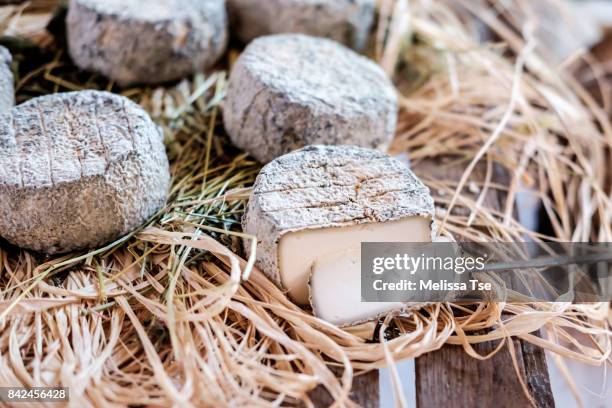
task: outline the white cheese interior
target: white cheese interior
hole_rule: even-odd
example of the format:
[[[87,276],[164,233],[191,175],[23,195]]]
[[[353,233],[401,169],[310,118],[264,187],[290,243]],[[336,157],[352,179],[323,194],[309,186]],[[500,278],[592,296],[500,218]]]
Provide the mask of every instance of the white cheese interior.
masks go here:
[[[338,326],[348,325],[368,320],[387,312],[401,309],[405,304],[397,302],[361,302],[360,269],[360,248],[356,247],[334,254],[330,254],[316,261],[313,266],[310,284],[312,306],[316,316]]]
[[[344,227],[335,227],[305,230],[285,234],[281,239],[279,245],[279,263],[282,285],[288,292],[289,297],[296,303],[302,305],[309,305],[309,295],[308,282],[314,262],[329,254],[333,255],[351,248],[359,248],[362,242],[427,242],[431,240],[431,219],[417,216],[389,222],[360,224]],[[358,286],[360,277],[359,272],[355,278]]]

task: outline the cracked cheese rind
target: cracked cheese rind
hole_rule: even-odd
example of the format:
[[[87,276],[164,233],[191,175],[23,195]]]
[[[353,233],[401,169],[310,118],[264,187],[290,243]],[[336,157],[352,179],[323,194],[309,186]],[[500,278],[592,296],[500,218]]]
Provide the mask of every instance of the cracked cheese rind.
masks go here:
[[[11,55],[7,49],[1,46],[0,47],[0,114],[4,113],[10,109],[13,106],[15,101],[14,96],[14,81],[10,66],[12,59]]]
[[[301,33],[318,37],[326,37],[358,50],[365,46],[375,16],[376,0],[278,0],[272,1],[250,0],[228,0],[227,4],[234,33],[240,41],[247,43],[258,37],[271,34],[290,33]]]
[[[304,146],[316,144],[333,145],[354,145],[382,150],[386,150],[394,134],[397,121],[398,101],[393,85],[382,69],[373,62],[330,40],[305,36],[300,34],[284,34],[259,38],[250,44],[233,67],[223,111],[224,125],[233,143],[263,163]]]
[[[318,146],[306,147],[278,158],[264,167],[257,178],[242,222],[244,231],[257,237],[257,266],[281,287],[289,291],[289,296],[298,304],[308,304],[308,279],[312,262],[324,251],[340,251],[373,237],[373,241],[431,241],[434,206],[429,190],[403,163],[379,151],[352,146]],[[304,231],[315,234],[327,231],[333,232],[335,237],[317,239],[316,235],[299,235]],[[293,256],[282,257],[284,249],[290,254],[297,251]],[[302,265],[292,266],[293,260],[298,260]],[[423,220],[424,231],[419,225],[418,220]]]
[[[139,226],[163,206],[170,183],[169,167],[160,131],[141,107],[124,97],[106,92],[94,91],[80,91],[39,97],[15,107],[6,114],[0,116],[0,236],[18,246],[50,254],[97,246],[111,241]]]
[[[70,54],[76,65],[83,69],[99,72],[123,86],[138,84],[156,84],[179,79],[204,70],[213,65],[223,54],[227,46],[228,30],[228,21],[224,0],[170,0],[158,1],[136,0],[71,0],[67,20],[68,44]]]

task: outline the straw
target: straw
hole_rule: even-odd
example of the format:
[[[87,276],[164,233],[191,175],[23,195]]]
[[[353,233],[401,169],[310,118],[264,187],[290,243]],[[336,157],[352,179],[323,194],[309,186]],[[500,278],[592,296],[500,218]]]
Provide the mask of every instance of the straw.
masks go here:
[[[255,239],[243,234],[239,223],[260,165],[230,145],[219,122],[228,66],[159,88],[141,87],[122,90],[98,75],[79,72],[68,59],[60,32],[44,31],[53,11],[53,1],[28,5],[0,7],[0,28],[22,39],[0,39],[14,51],[18,102],[43,94],[88,88],[105,89],[124,94],[140,103],[163,129],[174,182],[166,206],[139,230],[108,245],[91,251],[48,259],[4,244],[0,250],[0,384],[20,386],[69,386],[74,405],[131,405],[256,406],[311,404],[308,393],[318,386],[324,387],[340,406],[349,405],[352,376],[424,354],[448,344],[461,344],[469,355],[479,358],[471,345],[486,341],[499,341],[497,352],[517,338],[588,364],[601,365],[611,360],[610,304],[528,303],[434,304],[384,320],[384,330],[376,330],[383,322],[371,322],[343,330],[312,316],[311,310],[296,307],[253,263],[256,253]],[[384,1],[373,53],[394,77],[401,100],[400,120],[391,153],[408,155],[415,171],[432,190],[442,227],[439,234],[461,241],[612,241],[612,187],[610,181],[612,133],[605,111],[572,74],[548,63],[520,33],[530,33],[532,26],[514,27],[479,1]],[[526,190],[541,201],[550,234],[531,232],[515,219],[516,198]],[[477,24],[486,24],[500,41],[481,45],[473,36]],[[503,198],[501,204],[487,198],[492,195]],[[500,172],[513,177],[493,177]]]

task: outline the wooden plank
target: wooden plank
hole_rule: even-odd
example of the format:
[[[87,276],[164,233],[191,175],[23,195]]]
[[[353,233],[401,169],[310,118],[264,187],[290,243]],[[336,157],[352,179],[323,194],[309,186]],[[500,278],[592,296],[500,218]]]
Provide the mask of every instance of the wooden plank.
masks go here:
[[[507,347],[498,352],[495,356],[487,360],[478,360],[467,355],[462,347],[447,345],[441,349],[418,358],[415,365],[416,377],[416,399],[418,408],[435,408],[443,406],[449,408],[475,406],[493,406],[497,408],[526,407],[530,405],[515,371],[510,353]],[[520,371],[538,407],[554,407],[554,402],[547,373],[546,361],[541,350],[518,340],[513,340],[517,360]],[[481,355],[486,355],[495,349],[496,344],[491,341],[474,345],[474,349]]]
[[[461,346],[446,346],[441,349],[427,354],[417,359],[415,363],[416,381],[416,399],[418,408],[438,407],[442,406],[451,408],[456,407],[482,406],[489,407],[495,406],[500,408],[516,406],[528,406],[528,402],[517,385],[516,376],[512,374],[512,370],[505,369],[513,367],[508,350],[504,350],[489,360],[481,361],[468,357]],[[494,343],[482,343],[474,346],[478,353],[483,354],[491,352],[494,348]]]
[[[555,405],[550,382],[545,354],[543,349],[525,341],[520,341],[523,359],[523,363],[525,370],[527,382],[531,393],[538,407],[554,407]]]
[[[379,370],[374,370],[367,373],[354,377],[351,395],[351,400],[353,401],[363,408],[378,408],[380,405],[379,374]],[[323,387],[319,386],[309,394],[309,396],[316,407],[328,407],[332,405],[334,401],[329,394]]]
[[[469,356],[462,347],[447,345],[440,349],[416,359],[415,365],[416,377],[416,399],[418,408],[439,407],[493,406],[497,408],[523,406],[529,406],[530,403],[520,383],[509,351],[506,347],[489,360],[479,360]],[[512,340],[520,373],[538,407],[554,407],[554,401],[550,384],[544,351],[521,340]],[[464,170],[440,166],[434,160],[418,164],[438,178],[459,178]],[[501,211],[505,206],[505,196],[491,189],[485,198],[485,205]],[[503,185],[508,184],[509,176],[504,170],[496,166],[493,173],[492,180]],[[481,355],[486,355],[496,348],[497,342],[487,342],[474,345],[474,349]],[[474,175],[475,179],[485,179],[484,167],[475,168]],[[535,207],[531,211],[539,211]]]

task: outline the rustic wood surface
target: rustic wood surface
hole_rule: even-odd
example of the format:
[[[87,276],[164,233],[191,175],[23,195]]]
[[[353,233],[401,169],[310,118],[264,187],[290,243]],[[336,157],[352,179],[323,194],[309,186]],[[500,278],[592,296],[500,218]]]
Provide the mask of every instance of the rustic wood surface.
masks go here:
[[[489,360],[478,360],[468,355],[461,346],[447,345],[440,349],[426,354],[415,361],[416,394],[416,403],[418,408],[437,408],[441,407],[460,408],[476,406],[501,408],[510,407],[529,407],[530,403],[521,385],[507,345]],[[547,365],[543,350],[526,342],[514,339],[513,344],[520,374],[538,408],[551,408],[555,406],[549,379]],[[365,408],[376,408],[380,406],[379,371],[373,371],[354,378],[351,400]],[[329,407],[334,401],[325,389],[319,387],[310,393],[310,398],[316,407]],[[474,349],[481,355],[486,355],[496,348],[497,342],[487,342],[474,345]]]
[[[355,402],[364,408],[377,408],[380,406],[379,381],[379,370],[374,370],[367,373],[354,377],[353,382],[351,400]],[[314,390],[309,395],[313,403],[316,407],[328,407],[332,405],[333,399],[323,387],[319,386]]]
[[[416,399],[418,408],[441,407],[495,406],[500,408],[504,407],[531,406],[521,385],[507,346],[489,360],[479,360],[471,357],[459,346],[446,345],[441,349],[417,358],[415,363],[416,379]],[[513,340],[514,349],[520,374],[524,380],[537,406],[542,408],[554,407],[554,403],[544,351],[522,340]],[[433,177],[444,179],[450,178],[459,179],[463,170],[440,166],[435,162],[422,163]],[[485,206],[502,211],[505,207],[505,196],[498,191],[491,189],[485,197]],[[491,181],[504,185],[509,184],[509,176],[502,168],[495,166]],[[474,345],[474,349],[481,355],[489,354],[499,342],[486,342]],[[475,179],[483,180],[486,176],[484,166],[477,167],[474,172]],[[538,208],[529,209],[536,212]],[[537,218],[537,213],[532,215]]]
[[[448,345],[439,350],[425,355],[417,359],[415,364],[416,378],[416,399],[418,408],[442,407],[457,408],[480,406],[502,408],[527,407],[531,404],[525,394],[517,376],[509,350],[506,346],[490,359],[481,361],[468,356],[462,347]],[[538,407],[555,407],[548,378],[546,361],[542,350],[515,339],[513,343],[519,369]],[[474,345],[475,350],[482,355],[486,355],[495,349],[497,343],[488,342]]]
[[[520,341],[524,367],[527,383],[531,393],[538,407],[553,407],[555,406],[545,354],[543,349],[525,341]]]

